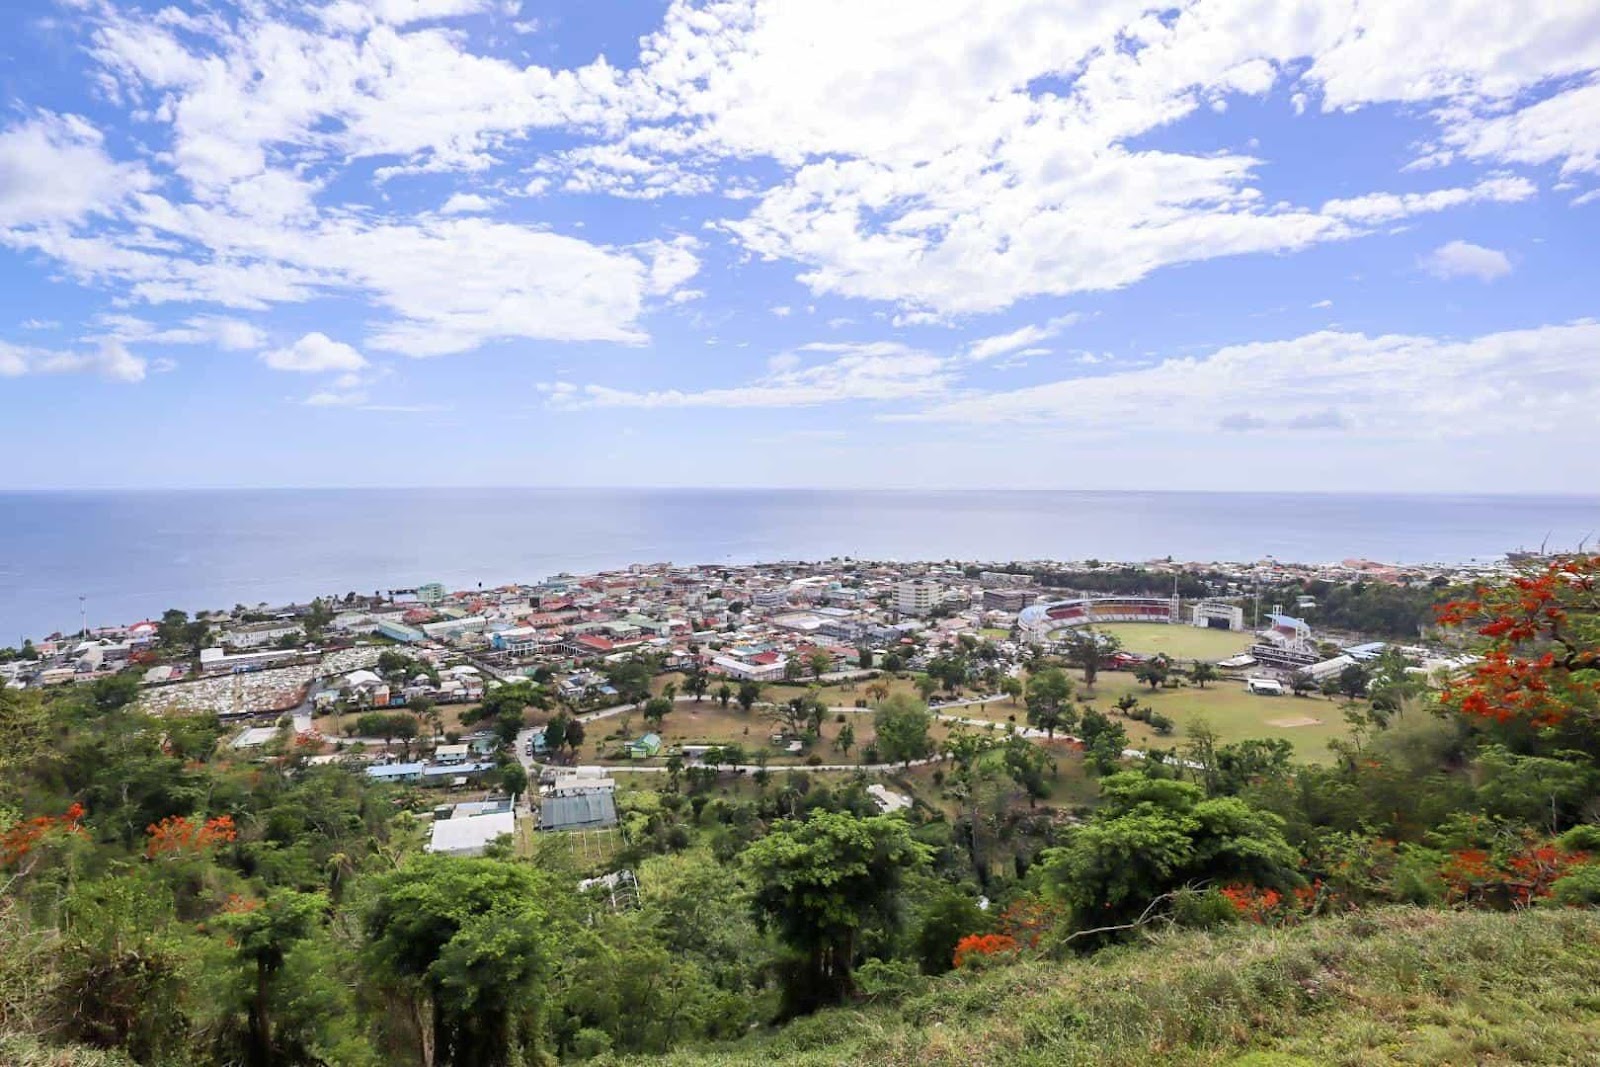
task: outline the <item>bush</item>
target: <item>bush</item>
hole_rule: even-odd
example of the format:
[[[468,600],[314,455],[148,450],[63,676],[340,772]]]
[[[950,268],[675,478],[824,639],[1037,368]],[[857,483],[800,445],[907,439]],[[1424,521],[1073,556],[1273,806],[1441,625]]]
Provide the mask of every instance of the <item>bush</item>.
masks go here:
[[[1586,852],[1600,854],[1600,825],[1584,824],[1572,827],[1558,838],[1561,848],[1569,852]]]
[[[821,766],[823,762],[822,757],[818,754],[813,753],[807,757],[805,761],[806,765],[814,767]]]
[[[581,1060],[594,1058],[611,1051],[612,1043],[610,1036],[602,1030],[591,1028],[583,1028],[573,1035],[571,1047],[572,1057]]]
[[[1552,900],[1559,904],[1569,906],[1593,906],[1600,905],[1600,864],[1589,864],[1578,868],[1552,884]]]
[[[875,958],[866,961],[855,971],[858,992],[869,1002],[894,1003],[921,991],[926,984],[915,964],[908,960],[883,960]]]
[[[1215,888],[1203,890],[1182,890],[1173,899],[1173,919],[1180,926],[1198,929],[1209,929],[1233,922],[1238,918],[1238,912],[1232,903]]]

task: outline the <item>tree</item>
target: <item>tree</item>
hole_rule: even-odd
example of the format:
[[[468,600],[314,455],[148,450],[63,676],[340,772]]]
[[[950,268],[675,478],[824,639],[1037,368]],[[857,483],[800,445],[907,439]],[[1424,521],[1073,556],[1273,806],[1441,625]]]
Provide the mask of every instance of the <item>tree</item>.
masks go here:
[[[1047,668],[1032,676],[1028,683],[1026,700],[1027,718],[1030,725],[1043,730],[1052,738],[1057,729],[1071,731],[1077,719],[1071,705],[1072,682],[1060,668]]]
[[[553,947],[566,925],[552,909],[559,895],[549,875],[530,865],[493,859],[418,856],[396,871],[376,879],[364,922],[370,967],[400,1003],[408,1003],[425,1041],[417,1059],[444,1067],[492,1067],[536,1060],[543,1047],[549,978],[553,971]]]
[[[691,666],[684,676],[684,688],[694,696],[696,704],[700,702],[709,687],[709,675],[704,667],[697,662]]]
[[[300,619],[301,626],[307,641],[315,642],[321,639],[325,630],[334,618],[334,611],[319,597],[313,599],[306,612]]]
[[[734,694],[733,688],[725,681],[718,685],[714,693],[714,697],[720,705],[722,709],[726,710]]]
[[[786,733],[797,735],[817,728],[827,708],[814,693],[807,693],[771,707],[770,716],[782,725]]]
[[[1080,627],[1070,631],[1066,651],[1068,662],[1082,669],[1084,685],[1092,690],[1100,670],[1121,647],[1120,640],[1113,634],[1097,632],[1091,627]]]
[[[513,797],[521,795],[527,791],[529,780],[526,771],[518,759],[512,759],[505,762],[500,769],[500,780],[502,790],[508,795]]]
[[[1365,667],[1358,663],[1351,663],[1343,668],[1337,677],[1338,692],[1351,700],[1366,694],[1368,683],[1368,674]]]
[[[834,740],[835,747],[841,752],[847,755],[855,743],[855,732],[852,723],[847,721],[840,728]]]
[[[561,749],[568,744],[568,732],[575,720],[570,717],[565,711],[560,711],[544,727],[544,744],[550,752],[558,754]]]
[[[1134,671],[1135,678],[1141,683],[1149,685],[1152,690],[1159,688],[1165,684],[1171,673],[1170,665],[1164,657],[1156,656],[1142,662]]]
[[[1000,679],[1000,691],[1009,698],[1011,704],[1015,706],[1024,691],[1024,685],[1020,678],[1007,674]]]
[[[857,654],[858,668],[865,670],[871,669],[874,664],[874,656],[871,648],[863,646],[857,649]]]
[[[890,694],[890,685],[880,680],[876,680],[865,686],[865,691],[869,700],[875,702],[881,702]]]
[[[1192,666],[1188,677],[1202,690],[1207,682],[1218,680],[1219,673],[1214,665],[1208,662],[1198,661]]]
[[[899,816],[858,817],[847,813],[818,810],[803,821],[785,821],[746,850],[742,858],[755,889],[754,906],[758,917],[803,959],[786,978],[785,1005],[787,1015],[804,1013],[851,996],[854,990],[853,972],[862,930],[875,920],[889,928],[894,924],[894,908],[905,874],[927,864],[932,850],[911,837],[907,823]]]
[[[739,685],[736,697],[736,701],[744,712],[748,714],[761,697],[762,687],[760,683],[753,680],[743,680]]]
[[[1198,786],[1177,780],[1151,778],[1140,772],[1122,772],[1101,781],[1102,802],[1089,822],[1067,830],[1066,845],[1044,852],[1045,880],[1056,895],[1071,907],[1078,925],[1093,928],[1129,921],[1143,913],[1156,898],[1189,884],[1220,886],[1238,882],[1286,891],[1303,883],[1297,872],[1299,857],[1284,838],[1282,820],[1233,797],[1206,799]]]
[[[798,682],[802,675],[804,667],[798,657],[785,657],[782,669],[782,677],[784,682],[791,684]]]
[[[925,757],[930,752],[929,729],[933,720],[926,706],[908,695],[902,693],[892,695],[879,706],[874,713],[876,744],[884,760],[888,762],[906,762]]]
[[[930,700],[939,689],[939,681],[930,675],[925,674],[916,678],[915,687],[924,702]]]
[[[643,710],[644,717],[658,732],[666,716],[673,711],[674,705],[672,700],[664,696],[659,696],[650,699],[645,704]]]
[[[1297,670],[1290,677],[1289,684],[1294,696],[1303,697],[1309,692],[1315,691],[1318,687],[1316,682],[1309,672],[1302,670]]]
[[[305,893],[287,889],[275,889],[255,906],[223,913],[217,920],[219,927],[227,932],[237,957],[253,971],[253,986],[248,1015],[247,1063],[261,1067],[283,1061],[274,1043],[271,1010],[273,984],[293,946],[311,935],[319,925],[319,917],[327,906],[327,899],[319,893]]]
[[[952,970],[956,944],[966,936],[987,931],[991,924],[990,918],[970,895],[952,886],[945,886],[933,899],[923,911],[915,939],[915,948],[920,968],[924,974],[938,975]]]
[[[1086,760],[1099,775],[1107,775],[1114,772],[1122,759],[1122,754],[1127,746],[1126,730],[1122,724],[1111,720],[1105,715],[1092,707],[1085,708],[1079,730],[1085,746]]]
[[[121,673],[112,676],[98,679],[91,685],[91,694],[95,707],[102,712],[114,711],[130,704],[138,697],[140,686],[137,676],[130,673]]]
[[[1029,794],[1030,802],[1048,795],[1049,787],[1045,781],[1045,774],[1056,774],[1056,763],[1044,749],[1021,736],[1013,734],[1004,744],[1002,751],[1005,768],[1009,776]]]
[[[832,654],[821,648],[812,651],[807,658],[813,677],[819,679],[832,668],[833,660]]]
[[[577,719],[572,719],[567,725],[565,735],[565,742],[571,753],[576,756],[585,739],[585,728],[583,722]]]

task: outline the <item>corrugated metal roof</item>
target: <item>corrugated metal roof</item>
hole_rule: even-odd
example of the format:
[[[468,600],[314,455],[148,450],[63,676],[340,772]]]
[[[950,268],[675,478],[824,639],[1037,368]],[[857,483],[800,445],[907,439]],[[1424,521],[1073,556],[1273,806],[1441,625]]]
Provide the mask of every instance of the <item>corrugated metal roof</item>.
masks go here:
[[[501,836],[515,833],[515,816],[511,811],[448,819],[433,823],[429,852],[470,853],[480,852],[491,842]]]
[[[609,792],[596,792],[569,796],[545,798],[541,804],[540,817],[540,830],[586,829],[617,825],[617,817],[613,794]]]

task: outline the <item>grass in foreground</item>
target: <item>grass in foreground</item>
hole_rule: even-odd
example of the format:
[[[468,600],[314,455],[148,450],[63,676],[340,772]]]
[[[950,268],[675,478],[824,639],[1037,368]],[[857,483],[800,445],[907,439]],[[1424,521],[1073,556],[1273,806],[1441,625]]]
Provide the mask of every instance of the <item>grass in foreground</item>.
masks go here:
[[[1592,911],[1535,911],[1516,914],[1466,913],[1392,909],[1318,921],[1282,931],[1236,926],[1217,933],[1169,933],[1083,961],[1033,963],[931,981],[924,991],[894,1007],[826,1012],[746,1042],[652,1060],[679,1067],[810,1067],[827,1064],[916,1065],[1194,1065],[1206,1067],[1374,1067],[1391,1064],[1594,1064],[1600,1061],[1600,915]]]

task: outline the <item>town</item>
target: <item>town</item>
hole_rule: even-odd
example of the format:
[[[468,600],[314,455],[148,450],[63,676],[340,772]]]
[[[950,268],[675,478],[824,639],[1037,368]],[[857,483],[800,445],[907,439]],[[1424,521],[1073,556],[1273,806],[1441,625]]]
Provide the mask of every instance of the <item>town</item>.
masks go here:
[[[488,589],[450,590],[435,582],[367,595],[335,594],[296,604],[186,613],[34,641],[7,652],[0,674],[10,689],[116,680],[137,688],[137,706],[153,715],[214,715],[234,728],[228,743],[241,757],[353,766],[375,781],[416,787],[434,851],[480,855],[502,836],[527,844],[537,831],[578,832],[598,874],[628,836],[628,788],[693,774],[765,785],[777,771],[876,779],[870,790],[881,809],[950,802],[939,767],[973,735],[1022,740],[1051,768],[1052,784],[1022,776],[1032,800],[1073,801],[1059,766],[1087,753],[1102,760],[1173,758],[1196,739],[1275,738],[1313,761],[1351,729],[1349,703],[1407,675],[1436,679],[1462,669],[1471,658],[1428,638],[1426,617],[1328,615],[1324,601],[1357,590],[1431,604],[1442,592],[1505,567],[1398,568],[1354,559],[1336,565],[1124,563],[898,563],[837,560],[724,566],[645,565]],[[1317,695],[1342,706],[1269,699]]]

